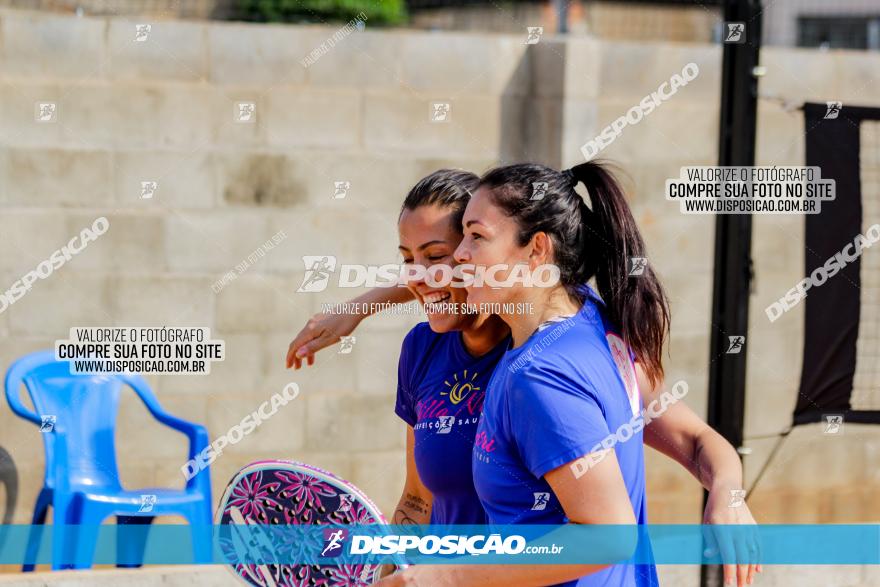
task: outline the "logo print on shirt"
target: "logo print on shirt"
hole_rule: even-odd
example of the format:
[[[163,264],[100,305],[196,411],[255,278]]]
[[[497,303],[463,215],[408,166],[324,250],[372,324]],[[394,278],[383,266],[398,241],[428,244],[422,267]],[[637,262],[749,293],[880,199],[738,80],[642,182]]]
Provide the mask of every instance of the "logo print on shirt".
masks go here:
[[[442,416],[438,418],[437,430],[437,434],[447,434],[451,432],[455,420],[455,416]]]
[[[629,349],[621,338],[612,333],[608,332],[606,336],[612,356],[625,386],[629,400],[632,413],[634,416],[640,413],[641,409],[641,399],[634,365],[629,354]]]
[[[474,383],[479,374],[475,372],[472,377],[468,380],[468,373],[465,369],[463,373],[462,381],[459,381],[458,374],[454,374],[454,385],[448,381],[444,381],[445,385],[451,388],[448,392],[446,391],[440,393],[440,395],[448,395],[450,400],[453,405],[457,405],[462,401],[473,391],[480,391],[480,387],[476,387]]]
[[[550,494],[547,492],[533,492],[534,499],[534,503],[531,509],[534,511],[540,511],[545,510],[547,505],[549,501]]]

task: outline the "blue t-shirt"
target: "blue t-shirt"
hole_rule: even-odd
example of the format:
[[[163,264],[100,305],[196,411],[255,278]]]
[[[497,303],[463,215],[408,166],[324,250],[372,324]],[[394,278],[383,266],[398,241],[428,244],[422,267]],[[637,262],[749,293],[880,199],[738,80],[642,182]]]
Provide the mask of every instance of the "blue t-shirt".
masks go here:
[[[603,317],[602,301],[590,289],[587,299],[579,313],[565,321],[558,322],[536,332],[521,346],[507,352],[499,363],[491,380],[474,448],[473,471],[476,489],[493,525],[522,524],[563,524],[569,521],[544,475],[593,451],[612,432],[630,421],[642,408],[632,359],[627,347]],[[642,432],[637,432],[628,441],[615,444],[616,454],[637,522],[644,525],[647,520]],[[622,587],[659,585],[654,565],[619,564],[563,585]]]
[[[486,387],[493,370],[509,344],[509,336],[482,357],[474,357],[466,350],[459,331],[437,334],[425,322],[414,327],[405,338],[399,359],[397,396],[395,413],[414,429],[415,444],[414,457],[421,481],[433,494],[431,524],[487,524],[487,517],[474,488],[471,463],[475,433],[481,416]]]

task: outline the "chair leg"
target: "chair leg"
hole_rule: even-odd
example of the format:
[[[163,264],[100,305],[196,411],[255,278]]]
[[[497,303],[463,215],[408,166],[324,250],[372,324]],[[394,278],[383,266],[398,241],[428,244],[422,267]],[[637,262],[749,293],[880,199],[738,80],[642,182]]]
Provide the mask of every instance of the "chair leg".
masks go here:
[[[47,517],[48,509],[51,504],[51,491],[44,488],[40,492],[36,501],[32,519],[32,527],[30,530],[26,547],[25,561],[22,568],[22,572],[30,572],[34,571],[36,558],[43,533],[43,526]]]
[[[187,517],[191,526],[194,560],[195,564],[211,564],[213,557],[213,519],[210,509],[200,506],[196,506],[195,510]]]
[[[122,537],[117,536],[117,568],[137,568],[143,565],[144,552],[150,524],[155,520],[153,516],[127,516],[117,515],[118,532],[124,533]],[[124,529],[123,526],[148,526],[142,530],[133,528]]]
[[[74,526],[70,526],[72,531],[69,535],[73,552],[73,569],[87,569],[91,568],[93,562],[95,549],[101,527],[100,522],[95,522],[91,520],[85,521],[85,520]]]
[[[71,567],[71,558],[68,549],[71,539],[70,514],[70,499],[60,496],[56,493],[53,499],[52,508],[53,512],[52,535],[52,570],[60,570]]]
[[[99,504],[87,501],[81,496],[77,496],[69,507],[69,512],[67,518],[69,526],[67,537],[69,544],[68,549],[72,554],[72,569],[87,569],[92,567],[95,551],[103,521],[107,514],[106,510]]]

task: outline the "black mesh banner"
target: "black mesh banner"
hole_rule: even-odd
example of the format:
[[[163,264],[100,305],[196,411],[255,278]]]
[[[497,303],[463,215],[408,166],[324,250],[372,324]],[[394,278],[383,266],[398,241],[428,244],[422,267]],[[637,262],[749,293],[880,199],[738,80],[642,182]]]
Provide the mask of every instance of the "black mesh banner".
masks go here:
[[[880,423],[880,311],[880,246],[865,249],[856,257],[854,248],[847,246],[871,226],[880,222],[880,108],[853,107],[832,102],[804,105],[806,138],[806,165],[821,167],[821,178],[836,180],[836,200],[822,204],[821,213],[806,215],[805,238],[805,275],[809,276],[845,248],[851,258],[837,273],[819,286],[812,287],[806,298],[803,358],[800,392],[794,414],[794,423],[799,424],[827,420],[830,415],[841,415],[845,422]]]

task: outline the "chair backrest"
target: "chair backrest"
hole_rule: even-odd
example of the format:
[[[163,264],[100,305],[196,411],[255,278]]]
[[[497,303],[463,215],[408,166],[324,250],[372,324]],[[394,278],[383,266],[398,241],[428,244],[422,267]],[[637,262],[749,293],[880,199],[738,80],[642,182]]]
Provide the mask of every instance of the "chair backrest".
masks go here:
[[[68,361],[55,361],[54,351],[41,351],[24,356],[13,363],[7,372],[5,383],[7,401],[16,414],[40,426],[47,416],[50,424],[65,436],[69,471],[62,473],[68,480],[71,487],[96,486],[121,489],[115,451],[115,432],[121,377],[111,375],[71,374]],[[54,449],[55,434],[43,434],[46,463],[45,484],[53,488],[56,462]],[[20,402],[20,385],[24,383],[37,413],[33,413]]]

